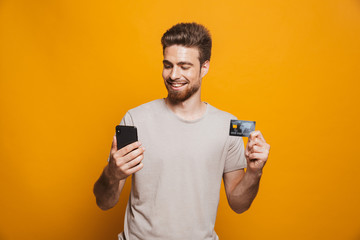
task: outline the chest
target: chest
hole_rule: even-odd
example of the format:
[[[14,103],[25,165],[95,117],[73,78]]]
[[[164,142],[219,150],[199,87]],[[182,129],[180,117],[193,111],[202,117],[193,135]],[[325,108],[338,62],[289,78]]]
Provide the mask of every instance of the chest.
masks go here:
[[[166,171],[178,171],[179,169],[185,171],[193,171],[195,175],[199,171],[211,171],[211,169],[218,169],[222,165],[221,161],[227,137],[226,127],[216,126],[212,126],[212,124],[186,124],[178,123],[168,124],[162,121],[155,123],[147,123],[139,124],[138,129],[139,140],[141,141],[146,149],[144,160],[144,164],[150,172],[155,169],[163,169]]]

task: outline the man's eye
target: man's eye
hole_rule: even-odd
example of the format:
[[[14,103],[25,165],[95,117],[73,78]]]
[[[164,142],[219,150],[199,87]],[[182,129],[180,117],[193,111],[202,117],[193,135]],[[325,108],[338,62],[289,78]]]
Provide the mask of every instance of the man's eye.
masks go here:
[[[180,67],[184,70],[187,70],[191,67],[184,66]]]
[[[170,69],[172,67],[169,65],[164,65],[165,70],[166,69]]]

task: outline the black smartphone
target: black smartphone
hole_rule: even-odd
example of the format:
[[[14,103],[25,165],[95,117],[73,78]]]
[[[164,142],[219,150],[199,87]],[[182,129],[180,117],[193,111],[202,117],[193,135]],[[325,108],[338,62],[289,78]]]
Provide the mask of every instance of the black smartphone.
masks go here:
[[[126,146],[127,145],[132,143],[138,141],[137,130],[138,129],[134,126],[127,126],[117,125],[116,128],[116,132],[117,148],[118,150]]]

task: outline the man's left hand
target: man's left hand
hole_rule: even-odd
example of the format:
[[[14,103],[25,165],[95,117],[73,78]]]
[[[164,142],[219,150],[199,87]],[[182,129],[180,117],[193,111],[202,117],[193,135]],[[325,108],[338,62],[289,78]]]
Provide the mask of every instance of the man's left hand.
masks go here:
[[[247,161],[247,170],[249,170],[253,172],[261,173],[264,166],[268,158],[269,153],[270,149],[270,145],[266,143],[266,142],[260,131],[253,131],[250,135],[248,139],[248,142],[246,147],[245,154]]]

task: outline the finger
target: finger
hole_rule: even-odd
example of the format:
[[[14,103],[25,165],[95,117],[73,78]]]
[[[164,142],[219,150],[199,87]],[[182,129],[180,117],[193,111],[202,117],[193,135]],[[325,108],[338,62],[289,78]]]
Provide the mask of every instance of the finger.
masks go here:
[[[261,147],[265,147],[267,145],[266,142],[262,141],[260,138],[256,137],[255,139],[250,141],[249,144],[249,148],[251,148],[256,145]]]
[[[130,175],[142,169],[143,168],[143,164],[141,161],[140,163],[132,168],[127,170],[126,173],[128,175]]]
[[[145,148],[144,147],[140,147],[124,156],[123,157],[123,163],[125,163],[129,162],[133,160],[140,155],[145,151]]]
[[[116,134],[115,136],[114,134],[113,139],[111,150],[111,153],[113,153],[117,151],[117,145]]]
[[[248,158],[249,158],[249,156],[251,152],[248,150],[246,150],[245,153],[245,157]]]
[[[257,132],[259,132],[258,137],[260,140],[266,143],[265,139],[260,131]]]
[[[254,144],[255,138],[253,141],[249,136],[248,141],[246,147],[248,149],[250,149]]]
[[[250,153],[248,158],[250,159],[248,160],[263,160],[264,158],[264,153]]]
[[[256,137],[255,139],[249,140],[247,146],[250,151],[253,147],[253,146],[258,145],[259,145],[259,141]]]
[[[254,140],[257,136],[259,131],[252,131],[249,136],[249,140]]]
[[[143,154],[142,154],[138,156],[132,160],[128,162],[127,162],[125,167],[128,169],[130,169],[137,165],[138,164],[143,160],[144,156]]]
[[[250,140],[257,138],[261,139],[262,141],[266,142],[262,134],[259,130],[255,131],[254,131],[250,133],[249,139],[252,139]]]
[[[135,142],[130,144],[118,150],[118,152],[120,156],[124,156],[133,150],[141,146],[141,143],[138,141]]]
[[[263,147],[259,147],[261,146],[254,145],[250,151],[252,152],[250,153],[262,153],[266,151],[267,150]]]

